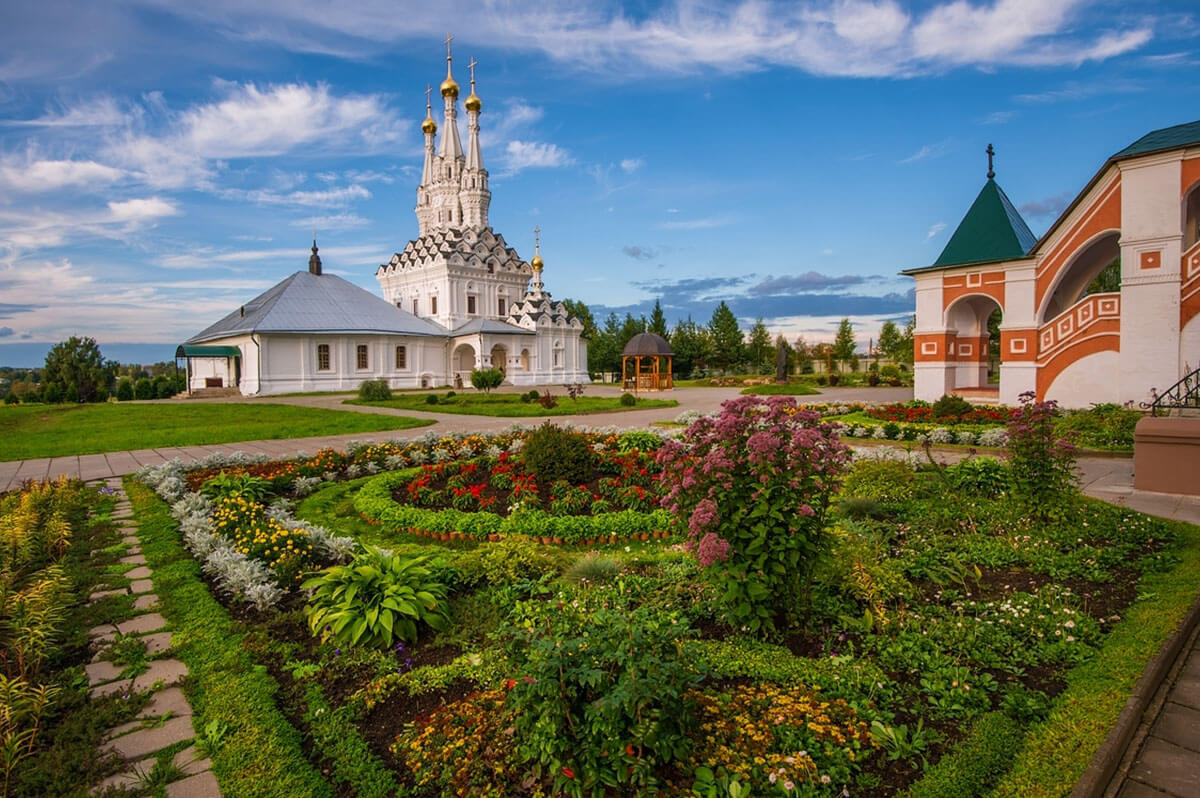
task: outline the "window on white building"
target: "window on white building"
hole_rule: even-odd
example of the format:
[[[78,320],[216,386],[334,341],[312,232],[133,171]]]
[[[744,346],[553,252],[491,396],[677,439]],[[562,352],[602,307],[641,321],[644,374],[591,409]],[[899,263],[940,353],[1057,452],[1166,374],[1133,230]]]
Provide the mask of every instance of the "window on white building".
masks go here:
[[[368,346],[364,344],[360,344],[356,346],[356,368],[360,370],[364,370],[369,368]]]
[[[472,295],[468,295],[467,300],[467,311],[468,315],[475,315],[477,311],[476,310],[476,297]]]
[[[418,315],[418,299],[413,297],[412,304],[412,312],[414,315]]]
[[[436,316],[437,312],[437,296],[430,296],[430,316]]]
[[[320,371],[327,371],[331,369],[330,348],[328,344],[319,344],[317,347],[317,369]]]
[[[497,314],[502,317],[506,315],[507,303],[506,299],[502,297],[498,299]]]
[[[406,346],[400,345],[395,347],[395,370],[402,370],[407,368],[407,355]]]

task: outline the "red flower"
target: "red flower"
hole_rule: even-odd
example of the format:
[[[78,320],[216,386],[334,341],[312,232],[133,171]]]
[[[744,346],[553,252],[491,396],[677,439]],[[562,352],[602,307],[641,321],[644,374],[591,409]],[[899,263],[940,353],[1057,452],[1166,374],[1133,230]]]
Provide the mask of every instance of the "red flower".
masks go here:
[[[574,771],[569,768],[564,766],[562,769],[562,773],[569,779],[574,779],[575,775]]]
[[[505,683],[505,689],[512,690],[516,685],[516,681],[513,679],[508,679]]]
[[[627,755],[631,756],[635,756],[635,751],[631,745],[627,745],[625,749]]]

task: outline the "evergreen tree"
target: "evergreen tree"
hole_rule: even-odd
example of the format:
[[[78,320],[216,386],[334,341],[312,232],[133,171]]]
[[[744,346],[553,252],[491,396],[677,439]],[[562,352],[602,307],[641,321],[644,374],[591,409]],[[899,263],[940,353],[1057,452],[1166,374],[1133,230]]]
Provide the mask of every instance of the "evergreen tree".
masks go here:
[[[610,313],[606,319],[602,329],[598,329],[594,338],[589,344],[589,370],[597,372],[620,372],[621,364],[619,340],[621,329],[619,320],[615,313]]]
[[[708,327],[711,349],[711,362],[714,367],[721,370],[728,370],[741,364],[744,357],[743,335],[738,325],[737,319],[723,300],[715,309]]]
[[[758,374],[768,374],[774,370],[774,355],[775,351],[769,331],[766,327],[763,318],[759,317],[751,329],[747,341],[746,353],[751,366]]]
[[[71,397],[78,402],[92,402],[107,399],[110,385],[115,377],[117,365],[114,361],[105,361],[94,338],[73,336],[66,341],[55,345],[47,354],[42,379],[45,389],[53,388],[52,394],[58,397]]]
[[[893,361],[898,361],[902,338],[899,330],[893,321],[889,320],[884,322],[881,328],[878,341],[878,350],[886,358]]]
[[[669,337],[665,316],[661,306],[660,301],[656,299],[646,331],[659,335],[665,339]]]
[[[628,312],[625,318],[621,325],[620,331],[619,344],[617,348],[618,354],[622,352],[626,344],[636,335],[646,331],[646,321],[645,317],[640,317],[640,319],[636,319]]]
[[[898,348],[898,360],[903,363],[912,364],[914,360],[915,313],[909,319],[901,335],[901,341]]]
[[[843,318],[840,323],[833,345],[833,355],[835,359],[849,362],[855,355],[856,344],[851,323],[848,318]]]
[[[710,351],[707,330],[702,326],[695,323],[689,316],[686,320],[678,322],[669,340],[673,353],[673,365],[675,373],[683,379],[691,378],[707,367]]]

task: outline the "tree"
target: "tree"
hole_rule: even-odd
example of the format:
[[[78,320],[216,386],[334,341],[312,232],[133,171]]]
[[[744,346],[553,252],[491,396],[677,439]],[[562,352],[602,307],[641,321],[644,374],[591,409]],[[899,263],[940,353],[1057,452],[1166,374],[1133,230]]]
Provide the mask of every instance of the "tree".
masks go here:
[[[725,302],[721,301],[715,310],[708,326],[711,348],[711,362],[716,369],[727,370],[742,363],[744,355],[743,336],[736,318]]]
[[[811,349],[805,341],[803,336],[798,336],[793,346],[793,356],[795,368],[797,372],[802,374],[811,372],[813,359]]]
[[[898,356],[901,343],[901,335],[899,330],[893,321],[889,320],[884,322],[881,328],[878,341],[878,349],[888,360],[897,361],[900,359]]]
[[[55,345],[47,354],[43,374],[43,383],[47,390],[53,384],[55,395],[61,397],[75,396],[75,401],[83,403],[107,400],[109,387],[115,376],[117,365],[114,361],[105,361],[94,338],[73,336],[67,340]]]
[[[598,328],[593,339],[589,342],[588,353],[589,370],[593,372],[620,372],[620,350],[618,343],[620,336],[620,323],[615,313],[610,313],[606,319],[603,328]]]
[[[673,353],[673,364],[675,372],[685,379],[690,378],[698,371],[707,367],[710,352],[709,339],[705,328],[695,323],[690,316],[685,320],[678,322],[669,339]]]
[[[583,325],[582,336],[590,341],[595,338],[598,332],[593,315],[587,305],[581,301],[569,299],[564,299],[563,303],[570,315],[578,318]]]
[[[1121,260],[1119,256],[1106,266],[1089,285],[1085,291],[1085,295],[1100,293],[1119,292],[1121,288]]]
[[[833,345],[833,355],[836,360],[849,361],[855,356],[856,344],[851,323],[848,318],[843,318],[840,323]]]
[[[898,361],[905,363],[912,364],[914,360],[915,316],[914,313],[909,319],[901,335],[901,340],[898,350]]]
[[[660,301],[656,299],[646,331],[656,334],[665,339],[668,339],[668,331],[665,316],[661,306]]]
[[[752,368],[759,374],[767,374],[773,370],[775,348],[772,344],[770,332],[766,327],[763,318],[759,317],[751,329],[747,339],[746,354]]]
[[[647,322],[644,316],[636,319],[629,313],[627,313],[620,330],[619,344],[617,348],[619,356],[626,344],[635,336],[646,331]]]
[[[504,378],[504,374],[499,369],[493,368],[486,369],[476,369],[471,372],[470,379],[473,387],[486,393],[490,393],[490,390],[500,386]]]

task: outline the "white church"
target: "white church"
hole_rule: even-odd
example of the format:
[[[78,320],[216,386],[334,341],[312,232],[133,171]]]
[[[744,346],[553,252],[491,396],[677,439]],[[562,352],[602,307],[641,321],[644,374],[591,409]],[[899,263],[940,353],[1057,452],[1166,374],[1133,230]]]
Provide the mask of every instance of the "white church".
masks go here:
[[[298,271],[179,346],[176,358],[187,359],[189,389],[236,388],[244,395],[355,389],[365,380],[384,379],[393,388],[469,387],[473,369],[498,368],[510,385],[574,384],[588,382],[586,343],[581,322],[545,290],[539,240],[533,258],[526,263],[489,224],[490,193],[479,140],[481,101],[475,91],[474,62],[471,66],[471,92],[465,102],[469,141],[464,151],[457,124],[459,86],[452,76],[452,59],[447,42],[447,76],[439,88],[445,105],[441,143],[435,142],[437,127],[427,93],[424,166],[417,196],[418,236],[376,271],[383,299],[335,275],[324,274],[315,240],[307,271]]]

